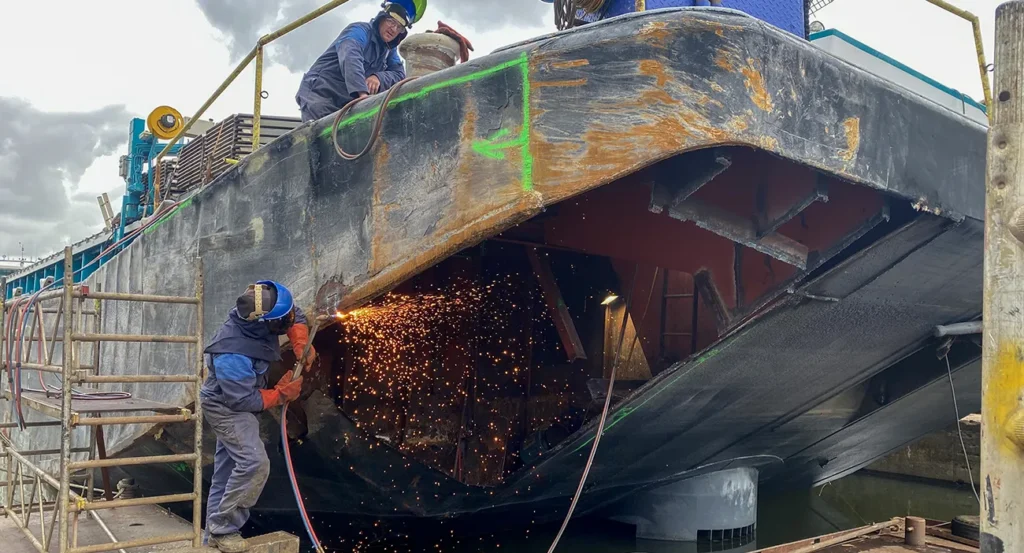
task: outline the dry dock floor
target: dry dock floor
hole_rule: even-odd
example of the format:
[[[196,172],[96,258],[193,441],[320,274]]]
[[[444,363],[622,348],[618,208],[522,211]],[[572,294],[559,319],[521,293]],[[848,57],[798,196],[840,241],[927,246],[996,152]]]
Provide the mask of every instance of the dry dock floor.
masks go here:
[[[158,536],[191,532],[191,525],[179,517],[157,506],[143,506],[103,510],[100,515],[119,542]],[[11,518],[0,515],[0,551],[7,553],[37,553],[37,551]],[[299,539],[293,536],[279,532],[250,539],[250,553],[298,553]],[[79,523],[79,546],[109,543],[110,539],[95,520],[81,516]],[[217,551],[209,548],[192,549],[187,541],[126,549],[125,553],[204,553]],[[39,519],[35,515],[29,524],[38,540],[39,534]],[[58,553],[56,534],[51,542],[50,553]]]

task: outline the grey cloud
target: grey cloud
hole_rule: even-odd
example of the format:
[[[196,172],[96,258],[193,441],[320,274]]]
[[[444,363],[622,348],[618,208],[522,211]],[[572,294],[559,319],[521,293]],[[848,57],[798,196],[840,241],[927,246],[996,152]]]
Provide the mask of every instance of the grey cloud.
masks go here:
[[[237,62],[251,50],[261,35],[280,27],[322,6],[321,0],[195,0],[209,23],[222,34],[231,54],[232,62]],[[375,4],[374,0],[355,0],[305,25],[299,30],[277,40],[267,50],[267,62],[281,64],[294,72],[304,72],[349,22],[344,15],[348,8]]]
[[[223,33],[231,54],[232,60],[237,61],[252,49],[260,35],[260,31],[275,20],[282,3],[272,0],[195,0],[211,25]]]
[[[430,8],[435,8],[454,20],[478,31],[509,25],[521,27],[534,27],[554,20],[552,5],[538,0],[433,0],[429,5],[427,16],[424,21],[431,21]]]
[[[233,61],[237,61],[249,52],[261,34],[290,22],[322,5],[322,0],[195,0],[209,23],[221,32],[230,51]],[[533,27],[546,24],[552,19],[551,5],[537,0],[430,0],[426,15],[415,30],[433,29],[437,20],[441,19],[457,28],[465,27],[467,31],[482,31],[504,26]],[[294,72],[304,72],[352,19],[345,15],[355,8],[375,7],[381,5],[381,0],[353,0],[277,41],[267,50],[268,62],[279,63]]]
[[[131,116],[123,105],[106,107],[90,112],[42,112],[20,99],[0,97],[0,185],[0,253],[17,255],[20,241],[28,255],[44,255],[70,241],[77,241],[98,230],[103,225],[94,195],[77,192],[79,180],[96,159],[117,152],[127,139],[127,127]]]

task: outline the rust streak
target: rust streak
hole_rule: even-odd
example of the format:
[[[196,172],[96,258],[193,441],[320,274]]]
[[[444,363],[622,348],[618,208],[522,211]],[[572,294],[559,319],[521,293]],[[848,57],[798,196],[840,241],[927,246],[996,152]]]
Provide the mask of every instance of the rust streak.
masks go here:
[[[589,65],[589,60],[585,59],[575,59],[577,60],[572,60],[560,62],[551,62],[551,68],[556,69],[564,69],[587,66]]]
[[[381,226],[386,225],[387,213],[392,210],[395,206],[382,203],[381,194],[387,187],[386,177],[383,173],[391,156],[386,142],[381,140],[375,154],[373,179],[372,224],[375,233],[381,230]],[[371,244],[371,252],[370,266],[374,267],[385,254],[374,240]]]
[[[588,82],[586,78],[580,78],[578,79],[551,81],[534,81],[530,83],[533,88],[554,87],[570,87],[583,86]]]
[[[752,58],[747,58],[748,65],[740,70],[745,78],[745,85],[750,93],[751,99],[757,107],[766,112],[772,112],[774,108],[771,97],[766,88],[764,79],[762,74],[755,66],[756,61]]]

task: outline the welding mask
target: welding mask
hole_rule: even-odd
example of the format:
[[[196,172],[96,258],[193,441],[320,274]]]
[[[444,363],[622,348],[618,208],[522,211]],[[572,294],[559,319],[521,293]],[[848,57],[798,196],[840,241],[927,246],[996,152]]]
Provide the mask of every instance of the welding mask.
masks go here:
[[[285,286],[274,281],[262,280],[249,286],[244,294],[237,299],[236,308],[239,314],[249,322],[259,321],[267,323],[268,327],[273,334],[284,335],[294,323],[295,317],[292,294]]]

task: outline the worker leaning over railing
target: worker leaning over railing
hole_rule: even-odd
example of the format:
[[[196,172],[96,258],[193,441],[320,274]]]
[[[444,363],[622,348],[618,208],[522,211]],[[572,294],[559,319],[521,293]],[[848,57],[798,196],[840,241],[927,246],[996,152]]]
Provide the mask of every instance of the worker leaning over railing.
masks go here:
[[[302,377],[292,380],[289,370],[273,389],[267,389],[270,363],[281,360],[279,336],[287,334],[296,357],[300,359],[309,339],[308,324],[304,314],[294,303],[290,291],[281,284],[271,281],[259,281],[238,298],[227,319],[204,350],[208,356],[209,375],[201,390],[201,400],[205,418],[212,428],[217,440],[208,504],[207,531],[209,544],[225,553],[241,553],[249,548],[239,532],[249,519],[249,510],[258,500],[269,475],[270,463],[259,433],[259,424],[254,414],[295,400],[301,392]],[[310,348],[307,365],[315,359],[315,352]]]
[[[381,12],[369,23],[358,22],[348,25],[302,78],[296,98],[304,122],[320,119],[340,109],[352,100],[385,91],[407,77],[404,64],[397,51],[398,46],[408,35],[408,29],[421,18],[426,7],[426,0],[398,0],[384,3]]]

